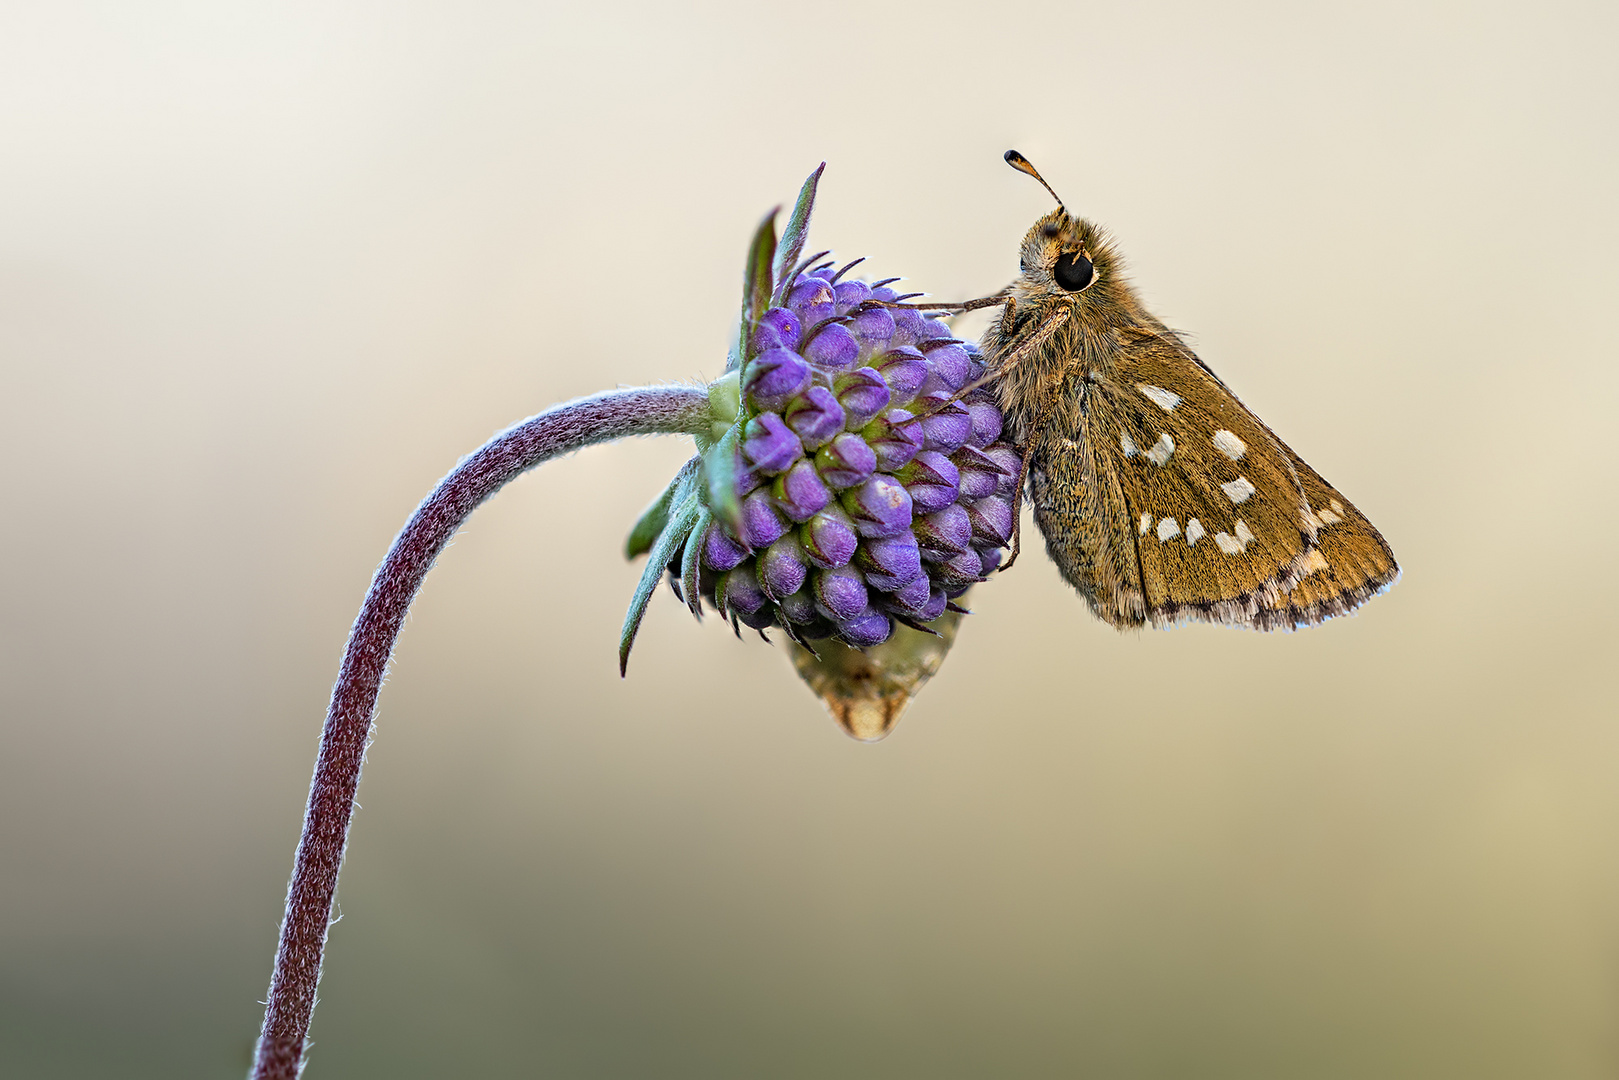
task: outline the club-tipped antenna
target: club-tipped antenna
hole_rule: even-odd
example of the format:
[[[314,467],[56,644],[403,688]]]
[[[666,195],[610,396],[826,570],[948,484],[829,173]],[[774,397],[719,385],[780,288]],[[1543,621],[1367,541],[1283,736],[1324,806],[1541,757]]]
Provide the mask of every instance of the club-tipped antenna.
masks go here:
[[[1015,150],[1008,150],[1004,156],[1004,160],[1015,169],[1033,177],[1050,193],[1061,209],[1065,209],[1063,202],[1060,198],[1029,161],[1022,154]]]

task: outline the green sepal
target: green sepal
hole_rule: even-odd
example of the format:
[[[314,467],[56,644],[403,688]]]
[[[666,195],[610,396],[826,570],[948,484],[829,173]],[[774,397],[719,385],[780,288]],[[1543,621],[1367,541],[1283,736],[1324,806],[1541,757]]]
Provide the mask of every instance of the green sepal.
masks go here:
[[[713,517],[725,525],[734,534],[740,533],[740,499],[737,493],[739,448],[746,414],[740,416],[716,443],[704,454],[702,471],[706,486],[706,504]]]
[[[709,400],[711,420],[709,430],[704,433],[694,433],[694,440],[700,453],[705,453],[721,439],[741,414],[740,371],[728,370],[723,376],[707,386],[706,390]]]
[[[737,345],[740,355],[747,357],[747,342],[760,317],[768,309],[773,288],[772,265],[776,250],[775,219],[781,210],[778,205],[761,222],[751,244],[745,268],[742,314],[737,340]]]
[[[649,551],[660,534],[664,531],[669,519],[669,511],[677,490],[683,481],[689,480],[700,464],[700,456],[695,456],[686,462],[658,497],[647,508],[636,522],[626,540],[625,547],[626,559],[631,560]]]
[[[693,615],[700,620],[702,616],[700,581],[701,554],[714,519],[706,506],[700,506],[698,516],[685,545],[681,566],[681,576],[682,594]]]
[[[699,516],[700,509],[697,497],[697,482],[695,474],[682,470],[673,497],[673,507],[666,525],[650,548],[650,557],[636,588],[622,628],[619,651],[621,676],[626,673],[628,659],[634,640],[651,597],[673,556],[689,536]]]
[[[785,299],[783,294],[790,275],[803,251],[819,180],[825,168],[824,162],[804,181],[788,223],[783,233],[776,257],[774,279],[778,286],[774,302],[780,305]]]

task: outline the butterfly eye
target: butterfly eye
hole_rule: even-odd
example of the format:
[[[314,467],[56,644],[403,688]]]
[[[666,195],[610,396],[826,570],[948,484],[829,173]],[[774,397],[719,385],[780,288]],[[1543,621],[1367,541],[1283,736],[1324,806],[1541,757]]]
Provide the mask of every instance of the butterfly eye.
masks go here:
[[[1064,252],[1057,258],[1054,268],[1054,276],[1057,284],[1067,291],[1074,292],[1082,291],[1095,281],[1095,272],[1092,262],[1082,254],[1075,252]]]

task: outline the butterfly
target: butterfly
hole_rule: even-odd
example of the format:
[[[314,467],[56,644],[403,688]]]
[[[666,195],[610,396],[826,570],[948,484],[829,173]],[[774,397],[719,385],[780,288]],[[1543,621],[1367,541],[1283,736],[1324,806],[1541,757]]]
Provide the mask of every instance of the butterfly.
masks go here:
[[[1267,630],[1298,628],[1349,612],[1392,585],[1401,573],[1388,543],[1360,511],[1257,418],[1174,331],[1149,312],[1124,277],[1115,243],[1100,227],[1068,212],[1058,197],[1058,208],[1037,220],[1022,242],[1019,276],[999,294],[948,308],[1002,307],[979,344],[1011,430],[1024,449],[1025,491],[1053,562],[1099,618],[1120,629],[1201,621]],[[1009,150],[1005,160],[1055,193],[1023,155]]]

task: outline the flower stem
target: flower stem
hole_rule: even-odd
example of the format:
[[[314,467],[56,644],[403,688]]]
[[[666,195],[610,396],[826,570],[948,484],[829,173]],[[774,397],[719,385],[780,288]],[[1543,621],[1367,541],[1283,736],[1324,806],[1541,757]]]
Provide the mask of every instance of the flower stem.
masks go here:
[[[711,419],[707,394],[701,388],[663,387],[609,392],[560,405],[505,430],[462,461],[436,486],[399,533],[374,577],[349,638],[324,725],[288,895],[264,1021],[255,1056],[253,1080],[295,1080],[301,1070],[340,865],[343,859],[356,791],[378,692],[407,610],[437,555],[474,509],[517,475],[555,456],[597,443],[637,434],[708,432]]]

